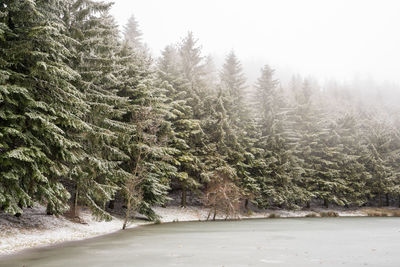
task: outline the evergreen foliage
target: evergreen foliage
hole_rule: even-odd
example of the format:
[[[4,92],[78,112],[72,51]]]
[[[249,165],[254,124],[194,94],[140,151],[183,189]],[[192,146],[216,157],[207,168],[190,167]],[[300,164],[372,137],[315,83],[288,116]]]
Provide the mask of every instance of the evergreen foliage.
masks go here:
[[[121,168],[121,161],[129,159],[127,155],[120,149],[123,144],[119,142],[125,134],[133,133],[133,126],[121,123],[122,116],[125,112],[124,108],[127,104],[127,99],[117,95],[119,83],[116,74],[123,67],[118,64],[117,56],[119,44],[117,27],[113,18],[108,14],[111,4],[86,0],[73,3],[69,10],[68,23],[70,27],[70,36],[74,39],[73,50],[73,66],[78,72],[81,78],[76,81],[76,87],[80,89],[89,108],[84,117],[85,122],[90,126],[89,130],[82,133],[80,139],[85,155],[81,164],[74,169],[76,174],[73,178],[75,185],[75,202],[80,201],[89,206],[95,214],[101,218],[110,219],[109,214],[105,212],[105,203],[110,200],[118,189],[117,182],[129,178],[131,174]]]
[[[127,44],[134,50],[138,50],[143,49],[143,45],[141,39],[142,34],[139,28],[139,25],[134,16],[135,15],[131,15],[131,16],[128,20],[127,24],[124,27],[124,39]]]
[[[163,52],[163,54],[158,64],[158,73],[160,82],[165,91],[165,95],[168,101],[169,110],[166,119],[171,122],[171,126],[174,132],[174,137],[170,140],[169,145],[176,149],[175,160],[175,164],[178,169],[178,175],[174,177],[173,182],[177,182],[182,190],[181,205],[186,207],[186,197],[187,191],[196,191],[201,185],[203,167],[199,158],[199,152],[197,148],[202,146],[202,140],[204,136],[199,120],[194,119],[194,115],[192,109],[188,104],[187,96],[193,93],[186,79],[179,76],[178,66],[176,62],[176,57],[177,53],[176,49],[171,46],[167,46]]]
[[[60,19],[63,14],[64,1],[7,1],[2,11],[2,25],[6,26],[1,41],[2,74],[1,133],[2,143],[1,168],[1,205],[6,211],[14,214],[21,212],[20,208],[30,205],[35,201],[46,203],[48,208],[48,213],[59,213],[65,211],[69,195],[61,183],[71,175],[71,166],[79,162],[81,155],[80,149],[81,145],[69,138],[68,132],[78,132],[87,127],[81,118],[87,107],[82,95],[71,83],[80,76],[67,64],[70,52],[66,47],[69,38],[64,34],[64,25]]]
[[[306,208],[312,205],[338,206],[387,205],[400,204],[400,157],[399,110],[395,107],[369,106],[367,98],[360,95],[356,102],[356,93],[336,84],[320,88],[312,80],[294,76],[290,85],[286,86],[277,80],[273,69],[267,65],[262,68],[260,76],[253,87],[248,86],[240,61],[233,51],[228,54],[217,78],[212,58],[203,56],[201,47],[191,31],[178,44],[166,46],[158,60],[153,60],[142,39],[138,24],[133,15],[124,28],[122,38],[110,10],[112,3],[91,0],[5,0],[0,3],[0,208],[5,212],[19,216],[25,208],[37,202],[46,205],[48,214],[62,214],[70,208],[72,216],[78,216],[78,205],[88,206],[99,219],[111,219],[106,206],[117,199],[123,203],[125,215],[124,228],[136,211],[152,219],[158,219],[151,207],[168,204],[170,192],[179,191],[182,206],[196,198],[215,212],[225,210],[233,216],[242,207],[249,208],[249,202],[260,208]],[[379,92],[380,105],[386,100]]]
[[[301,203],[302,191],[295,183],[295,179],[298,175],[295,169],[293,152],[289,143],[289,137],[286,132],[288,127],[287,118],[288,105],[283,100],[284,96],[282,90],[278,87],[279,81],[274,79],[274,70],[267,65],[261,70],[261,75],[258,80],[256,86],[255,102],[256,104],[255,113],[258,114],[256,121],[258,136],[253,148],[256,162],[251,170],[260,187],[260,195],[257,199],[258,206],[265,207],[277,206],[291,208],[297,208],[299,203]]]
[[[258,193],[259,188],[254,177],[251,176],[250,171],[254,160],[254,156],[251,151],[254,141],[251,137],[255,135],[254,128],[252,128],[253,123],[250,117],[249,110],[245,97],[246,83],[246,79],[240,62],[232,50],[227,57],[220,73],[221,89],[219,104],[226,114],[223,114],[223,117],[227,117],[224,125],[227,139],[223,140],[227,148],[227,153],[226,160],[229,165],[236,169],[236,174],[238,178],[238,184],[242,189],[243,196],[246,197],[246,208],[249,199]]]
[[[124,140],[122,150],[130,157],[123,164],[125,170],[134,176],[126,182],[139,181],[136,188],[127,191],[127,183],[123,184],[129,200],[129,194],[135,194],[134,190],[140,190],[142,194],[139,206],[139,211],[147,216],[151,219],[156,219],[156,215],[151,208],[154,205],[160,205],[165,204],[167,192],[171,178],[176,176],[176,168],[173,166],[174,160],[172,156],[177,152],[174,148],[168,146],[168,140],[174,135],[169,122],[164,120],[164,116],[168,111],[168,107],[163,90],[156,85],[157,81],[153,72],[148,68],[148,64],[144,58],[137,55],[126,43],[122,49],[120,55],[124,67],[118,76],[119,80],[123,81],[118,94],[128,98],[128,105],[126,105],[126,112],[123,116],[123,121],[134,127],[133,134],[129,136],[129,139]]]

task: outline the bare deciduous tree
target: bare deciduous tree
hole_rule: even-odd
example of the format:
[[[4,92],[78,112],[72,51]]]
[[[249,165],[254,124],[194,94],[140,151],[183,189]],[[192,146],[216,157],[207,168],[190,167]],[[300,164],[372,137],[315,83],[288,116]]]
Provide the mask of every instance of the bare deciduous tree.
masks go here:
[[[225,215],[225,219],[232,218],[237,218],[240,210],[242,199],[242,194],[240,189],[230,178],[229,172],[224,168],[220,168],[215,171],[216,179],[209,184],[207,189],[203,197],[203,201],[204,205],[210,209],[207,219],[208,220],[213,212],[213,220],[216,220],[217,213],[221,213]]]

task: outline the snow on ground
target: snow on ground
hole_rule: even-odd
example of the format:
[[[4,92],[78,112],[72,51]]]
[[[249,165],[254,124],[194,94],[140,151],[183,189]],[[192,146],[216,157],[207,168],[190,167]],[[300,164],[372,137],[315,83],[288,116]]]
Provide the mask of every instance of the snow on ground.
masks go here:
[[[326,209],[318,208],[318,209],[294,211],[284,210],[265,210],[256,212],[252,212],[248,214],[243,214],[239,215],[239,219],[256,218],[281,217],[281,218],[298,217],[304,217],[309,214],[318,214],[321,212],[335,211],[340,216],[366,216],[367,214],[360,209],[354,210],[348,210]],[[189,207],[185,208],[173,206],[164,208],[160,207],[155,207],[154,209],[157,214],[161,217],[161,222],[167,222],[190,221],[199,221],[207,220],[209,210],[201,207]],[[217,215],[216,219],[225,219],[225,216]],[[210,219],[212,219],[212,213]]]
[[[31,209],[26,209],[21,217],[18,218],[14,216],[5,214],[0,214],[0,255],[9,254],[28,248],[36,247],[74,240],[80,240],[120,230],[122,226],[122,220],[115,218],[111,222],[97,221],[87,212],[82,212],[81,216],[85,224],[73,222],[61,216],[58,217],[46,215],[45,207],[40,206],[36,206]]]
[[[81,211],[80,216],[85,224],[70,221],[62,216],[57,217],[47,215],[44,207],[37,205],[30,209],[26,209],[21,217],[18,218],[14,216],[0,213],[0,256],[3,255],[18,252],[24,249],[54,244],[67,241],[80,240],[113,232],[120,230],[122,226],[122,220],[118,218],[114,218],[109,222],[95,220],[88,211]],[[160,217],[160,222],[194,221],[206,220],[208,216],[209,210],[201,207],[190,207],[184,208],[173,206],[164,208],[155,206],[154,210]],[[351,210],[314,209],[309,211],[266,210],[250,213],[246,215],[240,215],[240,219],[251,218],[282,217],[304,217],[308,214],[312,213],[317,214],[321,212],[332,211],[336,212],[341,216],[366,216],[367,212],[363,209]],[[145,224],[150,223],[145,221],[134,221],[128,226],[131,228],[141,224]],[[225,219],[225,217],[218,215],[215,219]]]

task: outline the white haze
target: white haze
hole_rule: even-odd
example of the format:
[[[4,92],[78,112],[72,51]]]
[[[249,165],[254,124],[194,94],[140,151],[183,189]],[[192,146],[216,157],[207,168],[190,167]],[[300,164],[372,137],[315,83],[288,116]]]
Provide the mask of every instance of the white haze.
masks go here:
[[[338,80],[371,79],[400,83],[399,69],[400,55],[400,1],[378,0],[374,1],[358,0],[195,0],[116,0],[112,11],[120,25],[124,25],[130,15],[134,14],[139,23],[145,41],[155,56],[168,44],[176,43],[190,31],[198,38],[204,53],[213,55],[219,64],[228,52],[233,49],[242,61],[250,80],[254,80],[260,67],[265,64],[269,64],[283,73],[298,73],[304,76],[312,75],[324,83],[333,78]]]

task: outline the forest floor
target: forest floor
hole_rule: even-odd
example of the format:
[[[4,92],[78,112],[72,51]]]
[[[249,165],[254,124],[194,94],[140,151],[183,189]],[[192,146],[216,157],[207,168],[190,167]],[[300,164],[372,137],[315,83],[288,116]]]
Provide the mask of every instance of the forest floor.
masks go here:
[[[103,221],[98,221],[93,218],[88,210],[83,209],[80,213],[81,222],[74,222],[62,216],[57,216],[46,215],[45,208],[38,205],[24,211],[23,215],[18,218],[14,216],[0,213],[0,256],[18,252],[25,249],[49,245],[69,241],[86,239],[92,237],[114,232],[120,230],[122,226],[122,219],[114,217],[112,221],[107,222]],[[317,208],[314,209],[298,211],[278,210],[266,210],[249,213],[245,215],[240,215],[238,219],[257,218],[298,217],[350,216],[400,216],[400,209],[394,208],[372,208],[350,209],[327,209]],[[208,216],[209,210],[201,207],[191,207],[183,208],[175,206],[170,206],[165,208],[159,207],[154,208],[157,214],[161,217],[160,222],[195,221],[206,220]],[[129,228],[151,223],[145,220],[136,220],[131,222]],[[225,219],[225,217],[217,215],[216,219]],[[335,212],[329,214],[328,211]]]

